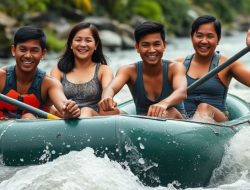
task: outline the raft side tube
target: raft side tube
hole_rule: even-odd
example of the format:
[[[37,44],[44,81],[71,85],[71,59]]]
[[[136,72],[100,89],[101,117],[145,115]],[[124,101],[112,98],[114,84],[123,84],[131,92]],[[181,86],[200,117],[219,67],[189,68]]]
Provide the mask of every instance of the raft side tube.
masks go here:
[[[230,94],[227,97],[226,104],[228,109],[229,115],[229,120],[239,119],[240,118],[249,115],[250,111],[250,107],[249,103],[248,103],[242,99],[234,95]]]
[[[115,117],[109,117],[89,119],[59,120],[40,120],[32,121],[22,120],[16,121],[14,125],[7,130],[2,138],[2,146],[3,162],[7,165],[14,166],[36,164],[44,163],[52,160],[73,150],[79,151],[87,147],[93,148],[96,152],[99,155],[107,153],[111,158],[115,156],[117,143],[115,131]]]
[[[248,121],[250,117],[249,113],[250,107],[248,103],[230,94],[227,99],[231,119],[234,120],[218,124],[213,124],[183,120],[165,119],[160,119],[131,115],[135,113],[135,108],[132,100],[119,106],[130,115],[123,115],[66,120],[26,120],[0,121],[0,149],[3,155],[3,162],[7,165],[16,166],[21,165],[40,164],[54,159],[61,155],[66,154],[72,150],[80,151],[86,147],[90,147],[94,149],[97,156],[102,156],[106,153],[110,159],[117,161],[129,166],[134,173],[144,184],[152,186],[165,185],[176,180],[180,182],[182,187],[191,187],[206,186],[211,176],[214,169],[219,166],[224,153],[224,146],[240,127],[249,125]],[[232,128],[232,125],[237,127]]]
[[[128,117],[125,119],[121,119],[117,125],[118,137],[120,140],[121,155],[122,161],[127,163],[131,169],[145,185],[156,186],[160,185],[167,186],[167,184],[177,180],[181,183],[181,187],[191,187],[206,186],[208,183],[214,169],[219,166],[224,152],[224,144],[235,134],[234,131],[226,127],[213,127],[213,131],[210,126],[205,126],[204,124],[198,123],[187,122],[179,120],[168,120],[164,121],[156,120],[149,121],[144,119],[139,119],[135,117]]]

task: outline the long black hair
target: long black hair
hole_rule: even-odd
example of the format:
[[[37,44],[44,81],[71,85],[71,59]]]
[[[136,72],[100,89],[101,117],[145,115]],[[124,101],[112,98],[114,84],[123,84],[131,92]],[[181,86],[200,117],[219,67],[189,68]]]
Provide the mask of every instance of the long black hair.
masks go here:
[[[92,61],[97,63],[101,63],[102,64],[107,65],[107,62],[103,53],[102,47],[102,43],[99,35],[98,30],[93,24],[85,22],[81,22],[77,24],[71,29],[71,30],[68,37],[65,49],[65,51],[59,60],[58,65],[58,69],[63,72],[66,73],[70,72],[74,67],[75,66],[74,55],[72,50],[71,47],[73,39],[78,31],[89,28],[97,45],[96,49],[93,54],[92,57]]]

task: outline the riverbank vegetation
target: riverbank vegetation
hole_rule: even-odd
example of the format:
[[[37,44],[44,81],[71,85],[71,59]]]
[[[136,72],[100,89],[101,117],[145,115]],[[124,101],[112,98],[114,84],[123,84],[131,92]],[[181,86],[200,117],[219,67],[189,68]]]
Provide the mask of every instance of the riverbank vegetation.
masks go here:
[[[224,31],[229,33],[233,30],[245,30],[249,27],[250,19],[249,13],[250,11],[250,0],[209,0],[134,0],[66,0],[21,0],[2,0],[0,3],[0,13],[6,17],[0,17],[0,31],[6,31],[0,33],[0,42],[6,41],[7,46],[11,39],[14,29],[22,25],[35,24],[44,28],[48,36],[48,48],[55,51],[61,51],[67,32],[72,24],[81,21],[90,17],[101,18],[106,18],[112,20],[112,25],[114,20],[118,23],[132,28],[137,24],[145,20],[153,20],[161,22],[165,25],[169,35],[174,35],[179,37],[189,35],[190,26],[192,22],[197,16],[205,14],[212,14],[222,21]],[[107,26],[101,26],[102,22],[99,27],[107,29]]]

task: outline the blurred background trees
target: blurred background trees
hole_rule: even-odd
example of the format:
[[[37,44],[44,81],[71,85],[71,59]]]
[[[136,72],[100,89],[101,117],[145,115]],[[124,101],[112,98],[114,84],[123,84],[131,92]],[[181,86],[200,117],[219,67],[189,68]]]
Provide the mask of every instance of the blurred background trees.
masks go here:
[[[9,45],[14,30],[20,26],[30,24],[38,25],[44,29],[48,37],[48,49],[55,51],[61,51],[69,28],[75,23],[91,18],[100,19],[99,23],[95,21],[101,27],[107,29],[107,26],[101,26],[102,19],[108,19],[111,24],[118,23],[119,27],[115,26],[114,32],[121,31],[120,25],[126,25],[130,33],[132,32],[135,25],[145,20],[153,20],[158,21],[164,24],[170,36],[172,35],[180,37],[189,35],[190,27],[193,20],[199,15],[210,14],[216,16],[222,23],[223,31],[229,33],[235,30],[242,30],[246,31],[249,27],[250,19],[250,0],[199,0],[38,0],[0,0],[0,41],[2,45]],[[126,35],[131,37],[132,34]]]

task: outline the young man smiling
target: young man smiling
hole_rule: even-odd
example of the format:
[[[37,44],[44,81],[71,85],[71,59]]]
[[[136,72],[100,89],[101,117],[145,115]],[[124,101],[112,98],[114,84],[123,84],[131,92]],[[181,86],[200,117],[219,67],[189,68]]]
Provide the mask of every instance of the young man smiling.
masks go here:
[[[137,114],[164,118],[173,118],[182,119],[185,112],[182,102],[186,95],[186,86],[185,69],[182,64],[162,59],[166,46],[164,26],[159,23],[148,21],[136,27],[134,34],[135,40],[136,42],[135,47],[142,60],[132,64],[121,67],[118,71],[114,79],[106,89],[105,88],[102,94],[102,99],[99,104],[101,110],[108,111],[115,109],[116,103],[113,98],[125,84],[127,84],[133,97],[136,107]]]
[[[0,73],[0,92],[5,95],[23,102],[35,107],[48,111],[48,107],[53,104],[54,104],[64,118],[68,118],[79,117],[80,113],[80,110],[75,102],[70,100],[66,100],[61,83],[57,80],[49,76],[38,68],[39,61],[46,55],[46,36],[42,30],[31,26],[24,26],[17,30],[14,37],[14,44],[11,48],[12,55],[15,57],[16,64],[12,66],[8,66],[3,68]],[[13,105],[0,101],[0,118],[11,118],[34,119],[37,117],[20,109]]]

